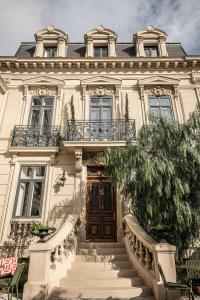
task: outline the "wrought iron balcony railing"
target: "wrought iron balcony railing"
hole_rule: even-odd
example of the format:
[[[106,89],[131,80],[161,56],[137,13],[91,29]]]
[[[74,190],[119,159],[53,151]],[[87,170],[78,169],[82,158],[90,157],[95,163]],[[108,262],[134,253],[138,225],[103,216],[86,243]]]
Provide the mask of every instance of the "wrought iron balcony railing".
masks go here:
[[[39,126],[35,126],[29,125],[31,126],[15,126],[12,132],[11,133],[10,146],[15,147],[58,147],[60,144],[60,127],[51,127]]]
[[[124,141],[129,139],[134,141],[136,137],[135,124],[135,120],[131,120],[127,121],[123,120],[110,120],[106,121],[68,121],[67,136],[67,141]]]

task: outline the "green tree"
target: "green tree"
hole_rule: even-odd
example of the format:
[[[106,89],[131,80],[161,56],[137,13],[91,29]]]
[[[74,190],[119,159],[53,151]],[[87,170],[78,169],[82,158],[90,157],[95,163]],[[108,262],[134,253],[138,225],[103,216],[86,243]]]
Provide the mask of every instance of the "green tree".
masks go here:
[[[125,202],[128,199],[131,204],[132,213],[136,215],[141,225],[148,231],[152,227],[165,227],[170,234],[167,238],[167,241],[176,245],[180,258],[189,246],[199,235],[200,217],[200,109],[198,108],[191,116],[186,124],[180,124],[176,122],[170,122],[162,118],[153,119],[153,126],[143,127],[139,132],[136,144],[127,143],[126,147],[113,150],[109,149],[105,151],[103,158],[109,174],[114,182],[120,187]]]
[[[72,122],[75,122],[75,116],[74,101],[73,96],[72,94],[70,104],[71,114],[71,118]]]
[[[130,121],[129,120],[129,106],[128,95],[126,92],[125,105],[125,112],[124,117],[126,122]]]

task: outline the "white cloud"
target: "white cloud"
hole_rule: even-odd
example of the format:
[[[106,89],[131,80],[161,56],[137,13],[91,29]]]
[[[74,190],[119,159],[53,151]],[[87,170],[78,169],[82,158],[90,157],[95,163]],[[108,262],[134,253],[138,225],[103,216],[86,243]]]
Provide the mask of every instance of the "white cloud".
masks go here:
[[[200,41],[199,37],[200,33],[200,13],[199,15],[200,4],[200,0],[108,0],[13,0],[0,0],[0,39],[1,43],[0,50],[0,55],[13,55],[16,51],[21,41],[33,41],[35,32],[44,27],[51,24],[63,30],[69,34],[70,41],[75,42],[84,40],[83,34],[100,23],[101,24],[117,32],[119,41],[131,42],[133,33],[147,25],[151,24],[164,30],[168,33],[168,41],[177,42],[182,42],[184,47],[188,53],[200,53]]]

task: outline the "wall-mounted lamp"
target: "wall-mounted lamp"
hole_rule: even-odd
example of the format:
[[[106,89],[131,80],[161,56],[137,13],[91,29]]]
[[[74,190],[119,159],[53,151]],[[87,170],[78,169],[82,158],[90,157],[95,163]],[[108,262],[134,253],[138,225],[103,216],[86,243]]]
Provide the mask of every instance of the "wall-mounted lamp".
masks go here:
[[[66,179],[65,175],[65,171],[64,169],[62,175],[59,175],[56,180],[56,184],[59,186],[62,186],[63,187],[65,183]]]

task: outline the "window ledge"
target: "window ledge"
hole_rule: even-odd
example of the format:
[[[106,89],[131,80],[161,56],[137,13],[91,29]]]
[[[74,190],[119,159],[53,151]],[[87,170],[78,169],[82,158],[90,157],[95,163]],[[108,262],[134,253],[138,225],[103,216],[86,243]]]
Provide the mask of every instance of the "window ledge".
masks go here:
[[[8,148],[8,152],[11,153],[36,153],[34,152],[41,153],[57,153],[59,151],[59,147],[28,147],[30,148],[26,147],[17,147],[11,146]]]

